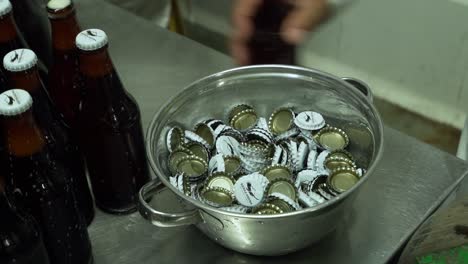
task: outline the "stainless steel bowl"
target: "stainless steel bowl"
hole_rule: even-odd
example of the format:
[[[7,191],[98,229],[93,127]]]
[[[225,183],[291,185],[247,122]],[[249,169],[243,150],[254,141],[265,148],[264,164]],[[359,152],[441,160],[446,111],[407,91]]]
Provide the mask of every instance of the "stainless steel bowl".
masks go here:
[[[383,131],[380,117],[373,105],[371,93],[367,85],[353,78],[339,78],[317,70],[281,65],[263,65],[238,68],[214,74],[193,83],[166,103],[153,118],[147,133],[147,153],[151,167],[158,178],[144,186],[140,191],[140,213],[153,224],[160,227],[170,227],[194,224],[204,233],[221,245],[240,252],[257,255],[281,255],[296,251],[316,242],[335,229],[345,214],[350,212],[353,199],[360,188],[373,173],[383,149]],[[273,110],[281,106],[293,106],[297,111],[312,110],[322,113],[329,124],[338,126],[346,131],[350,138],[349,150],[355,154],[359,166],[368,168],[367,174],[350,190],[327,202],[313,208],[277,215],[247,215],[227,212],[204,204],[181,193],[168,182],[169,172],[167,162],[168,151],[165,144],[166,132],[173,126],[177,124],[190,129],[198,122],[210,117],[221,119],[225,119],[227,110],[238,103],[249,103],[255,107],[260,116],[268,117]],[[169,213],[152,207],[144,201],[153,196],[153,200],[167,188],[176,193],[180,204],[186,211],[178,213]]]

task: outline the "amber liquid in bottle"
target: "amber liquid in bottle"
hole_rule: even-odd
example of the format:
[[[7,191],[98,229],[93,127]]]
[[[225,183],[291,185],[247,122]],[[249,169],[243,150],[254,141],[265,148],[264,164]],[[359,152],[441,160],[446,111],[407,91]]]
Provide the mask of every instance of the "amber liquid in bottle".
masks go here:
[[[3,59],[6,54],[11,51],[16,49],[23,48],[24,46],[17,32],[14,20],[11,12],[3,16],[0,16],[0,57],[1,61],[0,66],[1,70],[4,70],[3,65]]]
[[[0,263],[5,264],[49,264],[49,259],[44,245],[39,227],[32,217],[19,209],[12,206],[3,192],[3,184],[1,181],[2,177],[0,174],[0,259]]]
[[[83,86],[84,96],[80,111],[80,133],[82,145],[85,155],[94,195],[97,206],[108,213],[123,214],[135,211],[137,207],[137,194],[139,190],[149,179],[139,107],[133,98],[125,91],[112,63],[107,50],[107,45],[99,50],[88,52],[80,51],[80,71],[83,77]]]
[[[43,4],[48,1],[36,0],[10,0],[13,7],[13,14],[18,28],[28,45],[28,47],[35,51],[41,61],[45,64],[44,68],[48,68],[50,64],[51,58],[50,32],[49,30],[46,11],[43,7]]]
[[[50,131],[48,140],[55,145],[54,150],[58,152],[58,157],[70,170],[71,174],[65,175],[70,177],[72,183],[72,187],[75,193],[78,207],[85,222],[89,225],[92,221],[94,217],[94,207],[92,198],[85,172],[84,161],[80,151],[72,135],[70,130],[64,123],[52,105],[39,76],[37,66],[28,70],[20,72],[9,72],[9,78],[11,83],[10,87],[17,87],[25,90],[29,92],[34,100],[33,109],[34,115],[39,125],[42,129],[46,129]]]
[[[296,46],[287,43],[281,38],[280,31],[281,25],[291,8],[291,6],[284,0],[263,0],[254,18],[254,33],[249,43],[250,59],[250,64],[285,64],[292,65],[296,64]]]
[[[6,138],[9,163],[7,167],[7,192],[17,206],[23,208],[37,220],[43,233],[45,243],[51,263],[56,264],[87,264],[93,262],[91,246],[85,223],[79,214],[74,195],[70,182],[69,169],[57,158],[56,145],[50,143],[50,133],[46,130],[42,130],[35,121],[31,110],[19,115],[4,117],[3,124]]]
[[[48,9],[49,16],[52,32],[53,60],[49,73],[49,93],[57,108],[64,118],[68,125],[73,129],[76,125],[76,119],[81,97],[81,92],[79,88],[79,76],[78,55],[75,43],[75,37],[81,31],[75,15],[75,10],[72,4],[66,8],[59,10],[54,10]]]

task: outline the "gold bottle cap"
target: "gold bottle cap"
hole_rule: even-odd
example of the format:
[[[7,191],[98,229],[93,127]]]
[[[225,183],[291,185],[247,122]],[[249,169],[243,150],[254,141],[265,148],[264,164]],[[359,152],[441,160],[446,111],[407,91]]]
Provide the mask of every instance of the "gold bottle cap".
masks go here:
[[[203,138],[194,132],[189,130],[185,130],[184,135],[185,133],[185,138],[191,141],[197,142],[201,144],[207,148],[207,149],[211,149],[211,145]]]
[[[225,172],[230,176],[234,176],[238,175],[241,171],[242,169],[240,157],[232,155],[226,155],[228,156],[223,156],[225,168]]]
[[[174,173],[177,171],[177,167],[178,161],[182,158],[189,156],[194,155],[190,150],[184,147],[180,146],[179,146],[171,152],[168,159],[168,166],[171,172]]]
[[[232,176],[227,175],[225,172],[215,172],[205,180],[204,185],[206,187],[212,188],[217,187],[225,189],[231,192],[235,191],[234,190],[234,186],[235,180]]]
[[[190,155],[192,156],[187,156],[182,158],[177,161],[177,171],[178,173],[182,173],[188,177],[191,178],[195,178],[203,176],[207,171],[208,169],[208,165],[205,160],[194,155]]]
[[[339,168],[340,167],[351,167],[355,168],[356,166],[352,160],[339,156],[334,156],[328,155],[327,159],[326,157],[324,164],[327,169],[332,170]]]
[[[282,209],[277,206],[273,204],[265,203],[263,203],[256,207],[252,210],[252,214],[267,215],[279,214],[284,213]]]
[[[230,126],[231,126],[236,129],[241,131],[245,131],[253,127],[254,127],[257,122],[258,117],[254,109],[248,109],[242,111],[237,114],[231,119],[230,120]]]
[[[280,178],[281,179],[292,179],[293,174],[288,166],[280,165],[271,165],[262,170],[261,174],[263,175],[270,181]]]
[[[232,192],[229,191],[223,188],[217,187],[206,187],[201,190],[200,196],[203,200],[205,202],[210,205],[217,207],[224,207],[232,205],[234,198]]]
[[[268,126],[269,126],[269,130],[275,135],[279,135],[288,131],[293,127],[295,115],[291,108],[279,108],[273,112],[269,119]]]
[[[228,112],[228,116],[227,120],[232,120],[235,116],[243,111],[248,110],[254,110],[254,109],[251,105],[245,104],[238,104],[231,108],[232,109]]]
[[[355,168],[351,167],[341,167],[332,171],[329,177],[328,182],[328,186],[338,193],[342,193],[350,189],[359,181],[359,177],[357,173]]]
[[[287,212],[294,211],[302,209],[301,208],[297,202],[284,195],[280,193],[272,193],[267,199],[268,204],[269,203],[274,204],[281,208],[283,211]]]
[[[166,139],[166,144],[169,151],[170,152],[174,151],[177,147],[182,145],[184,142],[185,137],[184,130],[181,128],[177,126],[176,126],[174,127],[173,127],[168,131]]]
[[[215,142],[214,134],[210,127],[207,124],[203,123],[198,123],[194,128],[194,132],[202,138],[211,146],[213,146]]]
[[[282,178],[278,178],[271,181],[270,182],[267,186],[265,190],[266,195],[264,196],[269,196],[273,193],[280,193],[288,197],[294,201],[296,201],[298,195],[297,191],[298,191],[291,180]]]
[[[190,142],[186,144],[185,143],[185,148],[186,148],[192,152],[193,154],[194,155],[201,158],[207,162],[209,161],[210,157],[209,151],[201,144],[197,142]]]
[[[327,126],[319,131],[315,136],[315,138],[318,144],[319,144],[324,148],[331,151],[342,149],[346,148],[349,143],[349,139],[347,135],[344,131],[340,129],[335,127]]]
[[[330,152],[327,158],[332,157],[340,157],[345,158],[351,160],[354,164],[355,160],[352,154],[349,152],[343,149],[338,149],[340,150],[335,150]]]

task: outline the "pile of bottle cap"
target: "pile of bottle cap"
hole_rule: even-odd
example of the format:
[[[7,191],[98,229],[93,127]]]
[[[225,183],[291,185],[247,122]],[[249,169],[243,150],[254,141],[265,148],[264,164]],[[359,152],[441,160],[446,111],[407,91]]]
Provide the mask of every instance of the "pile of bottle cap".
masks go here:
[[[177,126],[170,128],[166,140],[169,152],[168,165],[171,172],[170,183],[180,191],[211,206],[237,213],[268,214],[285,213],[315,206],[329,200],[353,187],[366,171],[357,167],[352,154],[345,150],[349,143],[349,138],[342,129],[328,125],[320,113],[309,111],[295,113],[292,108],[284,107],[275,110],[267,120],[259,116],[252,106],[245,104],[234,106],[228,113],[228,124],[220,120],[210,119],[197,124],[193,130],[185,130]]]

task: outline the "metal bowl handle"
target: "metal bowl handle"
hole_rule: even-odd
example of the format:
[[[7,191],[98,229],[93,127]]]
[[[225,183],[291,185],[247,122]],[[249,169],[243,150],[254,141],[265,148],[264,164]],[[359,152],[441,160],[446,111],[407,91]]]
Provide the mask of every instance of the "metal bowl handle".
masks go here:
[[[369,101],[369,102],[373,103],[373,96],[372,92],[370,88],[367,84],[360,80],[355,78],[349,77],[344,77],[341,79],[356,88],[360,91],[366,96]]]
[[[167,188],[159,179],[154,179],[142,187],[139,192],[139,206],[138,208],[140,213],[144,218],[148,220],[154,225],[160,227],[173,227],[190,225],[202,222],[198,209],[195,209],[180,213],[168,213],[159,211],[152,207],[148,204],[147,200],[152,197],[156,200],[158,195],[163,190]]]

